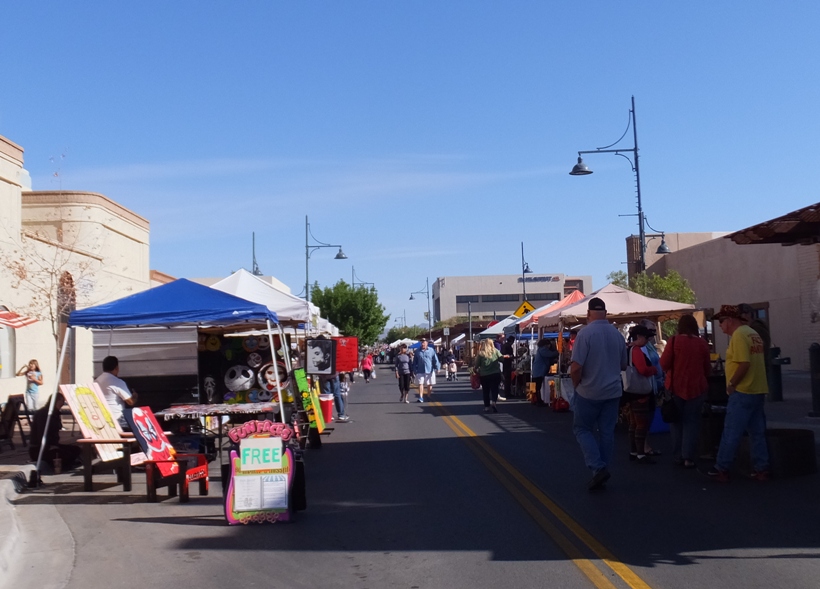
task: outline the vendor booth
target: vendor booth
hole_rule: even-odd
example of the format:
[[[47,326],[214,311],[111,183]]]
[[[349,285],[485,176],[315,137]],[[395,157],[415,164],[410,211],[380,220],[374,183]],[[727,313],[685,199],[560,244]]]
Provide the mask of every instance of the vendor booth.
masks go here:
[[[276,470],[287,469],[287,492],[290,493],[295,474],[297,479],[302,478],[301,455],[298,440],[307,424],[298,396],[287,390],[290,357],[277,314],[265,306],[184,279],[180,279],[103,305],[72,312],[69,318],[66,343],[72,329],[79,327],[113,330],[127,328],[154,328],[191,327],[197,329],[200,370],[198,376],[203,383],[203,392],[211,383],[217,392],[212,396],[198,399],[199,404],[188,404],[180,411],[169,408],[167,419],[217,417],[211,427],[221,435],[225,416],[240,424],[257,417],[270,424],[278,423],[283,427],[264,426],[264,437],[271,437],[273,432],[279,432],[280,442],[248,442],[256,447],[285,444],[284,450],[277,450],[277,456],[286,457],[277,462]],[[264,329],[264,337],[234,339],[223,337],[228,332],[250,328]],[[231,488],[231,482],[225,476],[243,472],[232,460],[228,473],[223,467],[223,488]],[[298,509],[303,497],[303,480],[299,480],[297,507],[290,502],[286,509]],[[263,408],[265,415],[250,414],[244,409],[256,407]],[[276,510],[282,511],[282,488],[279,484]],[[67,347],[64,343],[59,363],[58,374],[62,367]],[[214,383],[204,382],[206,369]],[[246,504],[257,506],[259,501],[251,501],[246,499]],[[254,476],[265,476],[269,474],[257,472]],[[117,355],[117,349],[113,348],[110,355]],[[265,487],[260,482],[259,494]],[[127,372],[120,376],[128,380]],[[35,469],[39,472],[39,459]]]

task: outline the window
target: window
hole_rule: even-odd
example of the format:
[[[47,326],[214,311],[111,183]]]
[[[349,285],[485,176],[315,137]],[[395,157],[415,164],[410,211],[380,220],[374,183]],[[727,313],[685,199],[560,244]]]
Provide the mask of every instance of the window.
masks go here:
[[[479,295],[457,295],[456,298],[456,303],[479,303]]]
[[[560,300],[560,293],[533,293],[527,295],[528,300],[532,301],[539,300],[544,300],[549,301],[556,300]]]
[[[519,302],[521,295],[517,294],[501,294],[499,295],[482,295],[481,298],[482,302]]]

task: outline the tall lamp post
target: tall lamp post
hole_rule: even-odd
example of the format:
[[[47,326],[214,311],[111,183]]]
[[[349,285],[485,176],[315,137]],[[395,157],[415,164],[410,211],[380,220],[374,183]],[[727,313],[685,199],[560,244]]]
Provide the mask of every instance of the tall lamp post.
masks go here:
[[[309,269],[309,259],[313,252],[319,249],[326,248],[339,248],[337,253],[334,259],[341,260],[349,258],[343,253],[341,245],[324,243],[315,238],[310,230],[310,226],[307,214],[306,217],[306,229],[305,250],[306,258],[306,272],[305,295],[306,301],[310,302]],[[316,244],[310,244],[311,237]]]
[[[355,272],[355,267],[352,267],[351,274],[351,285],[354,289],[357,284],[363,286],[367,286],[367,285],[371,286],[375,288],[375,284],[371,282],[364,282],[360,280],[356,280],[358,277]]]
[[[527,303],[526,286],[526,275],[533,272],[525,261],[524,258],[524,245],[522,240],[521,245],[521,252],[522,274],[523,301]]]
[[[579,151],[577,164],[572,168],[570,175],[579,176],[593,173],[583,161],[582,154],[611,153],[622,156],[629,161],[636,178],[637,213],[639,230],[639,239],[640,255],[638,264],[637,273],[643,273],[646,268],[645,254],[646,250],[646,238],[645,227],[646,221],[642,207],[639,164],[638,145],[636,125],[635,100],[632,95],[628,125],[623,135],[614,143],[604,147],[591,150]],[[626,135],[631,125],[633,133],[633,148],[610,149],[621,141]],[[669,249],[666,245],[661,233],[662,242],[656,253],[661,254],[669,253]],[[632,159],[626,154],[632,153]]]
[[[430,299],[429,280],[429,276],[426,280],[426,288],[423,290],[415,291],[410,294],[410,300],[415,300],[414,294],[425,294],[427,298],[427,303],[428,309],[427,313],[428,327],[428,336],[432,343],[431,315],[430,308]]]

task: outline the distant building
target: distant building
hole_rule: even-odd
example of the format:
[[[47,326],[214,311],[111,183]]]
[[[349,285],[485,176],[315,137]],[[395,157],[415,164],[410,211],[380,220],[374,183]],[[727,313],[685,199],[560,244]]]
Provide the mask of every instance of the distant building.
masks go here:
[[[501,319],[515,312],[524,300],[524,293],[526,289],[526,300],[536,308],[560,299],[576,289],[588,294],[592,289],[592,276],[569,277],[562,274],[526,274],[525,279],[521,275],[461,276],[440,277],[432,284],[433,321],[448,319],[455,316],[468,316],[468,308],[475,320]]]

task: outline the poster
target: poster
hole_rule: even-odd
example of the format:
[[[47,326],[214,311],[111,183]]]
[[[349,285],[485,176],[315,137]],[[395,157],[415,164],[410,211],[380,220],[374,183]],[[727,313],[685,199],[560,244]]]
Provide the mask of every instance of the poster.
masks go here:
[[[328,339],[308,339],[306,343],[306,370],[307,374],[316,375],[329,375],[333,373],[335,368],[335,359],[336,341]]]
[[[308,416],[309,424],[311,428],[316,428],[321,435],[326,426],[320,408],[318,396],[318,386],[311,388],[308,382],[303,369],[296,369],[294,372],[294,378],[296,382],[298,391],[302,399],[302,404]]]
[[[294,475],[292,450],[285,445],[295,434],[289,425],[267,421],[254,420],[237,426],[229,431],[228,436],[235,445],[230,452],[230,474],[225,495],[225,513],[228,524],[270,523],[290,520],[293,516],[290,506],[290,493]]]
[[[354,337],[334,337],[333,339],[336,343],[336,360],[335,364],[337,372],[355,372],[358,368],[358,338]]]
[[[119,423],[114,420],[109,410],[100,387],[96,382],[86,386],[73,384],[60,385],[59,388],[67,402],[79,426],[84,438],[89,439],[118,439],[122,437],[122,431]],[[105,462],[122,458],[122,451],[114,444],[99,444],[95,446],[101,460]]]

